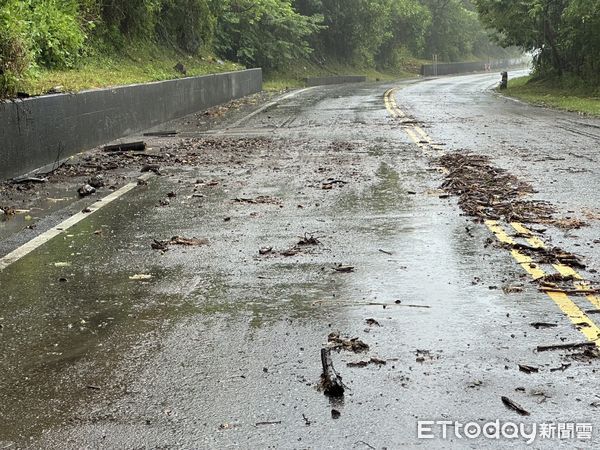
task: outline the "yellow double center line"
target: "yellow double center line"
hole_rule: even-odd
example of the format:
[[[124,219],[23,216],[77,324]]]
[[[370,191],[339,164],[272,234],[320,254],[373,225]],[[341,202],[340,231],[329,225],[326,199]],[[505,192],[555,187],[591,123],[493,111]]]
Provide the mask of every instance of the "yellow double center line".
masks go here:
[[[566,293],[557,291],[550,291],[545,292],[584,336],[589,340],[593,342],[600,347],[600,329],[569,297]],[[512,256],[535,281],[548,275],[531,257],[514,248],[511,252]],[[486,221],[487,226],[500,242],[513,247],[517,244],[508,234],[498,221]],[[547,247],[542,240],[537,237],[533,236],[532,232],[521,223],[515,222],[510,224],[516,232],[522,235],[529,236],[526,240],[533,248],[543,249]],[[553,266],[562,276],[571,276],[579,280],[583,280],[583,277],[576,272],[573,268],[563,264],[553,264]],[[597,308],[600,304],[599,299],[592,295],[585,296],[589,302]],[[576,282],[574,285],[576,289],[584,291],[583,285]]]
[[[549,290],[546,293],[586,338],[600,348],[600,329],[578,305],[570,299],[567,293]],[[443,149],[439,144],[434,144],[428,135],[415,121],[410,119],[398,106],[395,100],[395,89],[389,89],[384,96],[384,103],[391,117],[399,119],[408,137],[426,153],[430,153],[432,150],[440,154]],[[535,280],[548,276],[532,258],[515,248],[517,243],[513,240],[498,221],[485,221],[486,225],[499,241],[512,247],[511,255],[520,266]],[[586,287],[583,282],[584,278],[572,267],[562,264],[553,264],[554,269],[561,275],[565,277],[572,277],[574,281],[574,289],[586,293]],[[547,248],[545,243],[522,224],[517,222],[509,224],[519,235],[524,236],[531,247],[538,249],[543,249]],[[586,298],[595,308],[600,309],[600,299],[594,295],[586,294]]]
[[[428,134],[415,121],[410,119],[398,106],[395,100],[396,89],[389,89],[384,95],[384,103],[389,113],[392,117],[400,119],[400,123],[404,125],[404,130],[411,140],[426,152],[431,150],[439,152],[443,150],[442,146],[434,143]]]

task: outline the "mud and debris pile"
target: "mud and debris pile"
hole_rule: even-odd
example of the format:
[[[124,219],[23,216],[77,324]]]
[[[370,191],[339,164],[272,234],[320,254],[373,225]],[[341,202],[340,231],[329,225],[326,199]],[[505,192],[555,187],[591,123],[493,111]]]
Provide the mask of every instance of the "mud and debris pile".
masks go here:
[[[102,187],[115,190],[141,172],[153,172],[160,176],[166,169],[195,166],[213,166],[223,164],[230,166],[242,166],[258,153],[269,151],[278,145],[276,141],[266,138],[253,138],[201,137],[193,138],[179,139],[151,147],[142,142],[144,150],[129,150],[124,143],[115,151],[106,151],[102,148],[71,158],[59,164],[43,176],[25,176],[6,181],[0,181],[0,217],[10,218],[15,210],[28,210],[42,202],[59,185],[71,186],[73,198],[87,197]],[[270,199],[258,198],[256,203],[267,203]],[[277,199],[272,199],[272,203],[277,203]]]
[[[97,150],[67,161],[45,176],[43,182],[58,182],[77,177],[105,177],[107,173],[113,172],[119,169],[138,169],[152,165],[176,167],[194,165],[217,164],[225,162],[231,162],[233,158],[243,158],[258,150],[263,150],[271,147],[275,144],[273,140],[265,138],[249,138],[237,139],[225,138],[196,138],[180,139],[176,142],[152,149],[148,148],[139,151],[105,151]],[[2,183],[2,189],[32,190],[41,182],[31,177],[15,183],[15,181]]]
[[[292,257],[302,253],[309,254],[314,254],[321,245],[320,239],[311,234],[305,233],[296,244],[282,251],[275,251],[272,246],[264,246],[259,249],[259,256],[275,256]]]
[[[163,251],[167,251],[170,246],[199,247],[208,245],[209,241],[207,239],[187,238],[178,236],[174,236],[169,240],[154,240],[151,245],[152,249],[157,250]]]
[[[600,285],[596,282],[590,280],[586,280],[578,276],[557,274],[549,274],[535,280],[538,285],[539,290],[545,292],[558,292],[573,295],[593,295],[600,292]]]
[[[586,265],[582,260],[582,258],[559,247],[546,248],[544,247],[536,247],[524,244],[516,243],[501,245],[507,247],[511,250],[516,250],[520,253],[531,258],[532,263],[538,264],[555,265],[555,264],[564,265],[574,268],[585,269]],[[557,277],[560,275],[552,275]]]
[[[580,228],[586,224],[579,219],[555,217],[556,209],[547,202],[524,198],[536,192],[532,186],[506,171],[490,164],[490,157],[469,153],[451,153],[438,158],[437,163],[447,171],[442,188],[450,194],[457,196],[460,208],[469,216],[479,221],[493,220],[526,224],[542,224],[551,225],[564,229]],[[510,241],[501,245],[528,258],[532,269],[536,269],[540,266],[560,266],[572,269],[586,269],[586,265],[579,256],[557,247],[538,245],[531,238],[536,234],[543,234],[546,230],[535,230],[527,233],[517,233],[517,237],[534,243],[530,244]],[[550,293],[562,293],[572,295],[593,295],[600,291],[597,282],[584,278],[578,274],[574,275],[555,273],[535,278],[534,282],[540,291]]]
[[[449,172],[442,186],[444,190],[459,197],[459,204],[461,208],[467,215],[484,220],[504,220],[508,222],[537,223],[551,223],[554,219],[555,209],[547,202],[536,200],[524,200],[525,196],[535,193],[533,187],[505,170],[492,166],[488,157],[469,153],[450,153],[439,158],[438,163]]]
[[[369,350],[369,345],[357,338],[346,338],[341,336],[339,332],[331,332],[328,337],[328,341],[330,348],[337,350],[344,350],[352,352],[357,353],[365,352]]]

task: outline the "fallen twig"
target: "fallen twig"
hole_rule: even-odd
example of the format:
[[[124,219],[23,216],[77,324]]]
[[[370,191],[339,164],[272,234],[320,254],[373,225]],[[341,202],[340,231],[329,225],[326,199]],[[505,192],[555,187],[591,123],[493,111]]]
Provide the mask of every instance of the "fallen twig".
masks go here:
[[[381,306],[388,307],[395,306],[402,307],[415,308],[419,308],[430,309],[431,307],[432,306],[424,305],[407,304],[397,303],[389,304],[385,303],[369,302],[371,303],[367,303],[367,306]]]
[[[539,372],[539,368],[532,366],[519,364],[519,370],[523,372],[528,374],[535,373]]]
[[[283,423],[280,421],[266,421],[264,422],[258,422],[254,425],[257,426],[276,425]]]
[[[206,239],[186,238],[178,236],[174,236],[169,240],[154,240],[151,246],[154,250],[159,250],[164,251],[168,250],[168,247],[172,245],[187,246],[204,246],[209,244],[209,241]]]
[[[507,397],[503,396],[502,395],[501,399],[504,405],[511,409],[515,411],[519,414],[523,416],[528,416],[531,414],[521,406]]]
[[[11,180],[10,181],[11,184],[35,183],[39,184],[42,183],[46,183],[48,180],[48,178],[40,177],[26,176],[22,176],[24,177],[18,177]]]
[[[529,324],[533,327],[537,329],[544,328],[554,328],[558,326],[557,324],[541,322],[536,322]]]
[[[332,397],[340,397],[344,395],[345,389],[346,387],[342,381],[342,377],[335,371],[331,355],[331,348],[321,348],[321,359],[323,371],[321,375],[321,381],[320,386],[325,395]]]
[[[596,344],[592,342],[586,342],[584,343],[580,343],[558,344],[554,345],[538,346],[536,351],[540,352],[558,350],[572,350],[584,348],[589,348],[591,349],[596,347]]]
[[[386,365],[387,363],[386,361],[379,358],[373,357],[366,361],[351,362],[347,363],[348,368],[349,367],[365,367],[369,365],[373,364],[381,366],[382,365]]]
[[[173,136],[178,134],[178,132],[174,130],[169,130],[171,131],[165,131],[147,132],[143,134],[143,136],[152,137],[160,137]]]
[[[552,368],[551,367],[550,372],[554,372],[563,371],[563,372],[571,366],[570,362],[569,364],[562,364],[561,367],[556,368]]]
[[[355,267],[351,266],[347,266],[339,265],[333,268],[336,272],[343,273],[350,273],[355,271]]]
[[[146,143],[142,141],[137,142],[124,143],[113,145],[108,145],[104,147],[104,152],[116,152],[139,151],[146,151]]]

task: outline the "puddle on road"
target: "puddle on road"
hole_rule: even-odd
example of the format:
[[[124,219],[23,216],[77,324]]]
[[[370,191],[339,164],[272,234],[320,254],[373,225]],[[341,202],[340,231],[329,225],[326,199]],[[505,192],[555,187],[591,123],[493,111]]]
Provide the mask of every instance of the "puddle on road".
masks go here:
[[[414,174],[402,175],[387,163],[381,163],[376,172],[377,180],[364,190],[349,192],[341,196],[337,202],[335,208],[340,217],[360,217],[365,220],[358,221],[352,226],[359,231],[373,233],[379,236],[391,237],[400,233],[410,233],[414,231],[411,218],[416,212],[413,195],[409,194],[411,188],[405,185],[406,179],[415,180]]]
[[[408,188],[404,187],[400,175],[396,170],[386,163],[381,163],[375,174],[378,181],[368,187],[364,190],[357,193],[350,193],[342,197],[337,204],[337,209],[347,213],[360,211],[362,213],[389,214],[412,210],[412,200],[408,193]]]
[[[18,439],[19,435],[29,437],[50,426],[62,423],[71,413],[71,408],[97,394],[95,385],[107,393],[111,388],[112,371],[127,360],[130,348],[143,334],[157,330],[171,319],[189,314],[194,309],[179,293],[156,293],[155,285],[181,279],[181,272],[173,268],[167,269],[148,261],[133,261],[134,255],[126,242],[144,221],[144,214],[129,222],[122,220],[130,206],[126,201],[115,202],[116,208],[102,210],[6,269],[0,276],[2,292],[0,368],[2,373],[0,381],[0,436],[4,439]],[[153,276],[147,281],[130,280],[139,271]],[[22,417],[36,417],[36,421],[23,421]]]
[[[39,219],[47,216],[62,209],[67,205],[79,199],[76,193],[77,188],[74,186],[63,186],[59,187],[54,185],[40,185],[38,189],[36,190],[37,194],[33,194],[29,191],[10,193],[2,193],[2,197],[0,201],[4,207],[13,207],[18,210],[20,209],[23,211],[13,216],[0,215],[0,241],[12,236],[15,232],[22,230],[29,226],[35,226]],[[32,195],[39,198],[32,202],[31,197]],[[34,206],[22,206],[28,204],[31,202]]]
[[[151,283],[160,281],[163,276],[178,277],[177,273],[165,274],[153,269],[154,280],[148,284],[129,280],[130,273],[117,272],[105,278],[89,277],[86,268],[68,267],[67,282],[56,282],[49,284],[47,280],[56,280],[65,275],[64,268],[44,267],[44,258],[39,259],[34,256],[24,264],[16,263],[2,284],[4,295],[0,336],[3,344],[1,352],[3,377],[0,383],[0,435],[15,438],[19,432],[27,435],[49,425],[59,423],[71,412],[67,409],[90,396],[88,385],[102,385],[111,379],[111,371],[127,358],[128,347],[143,334],[160,327],[163,320],[187,314],[190,307],[179,295],[155,295]],[[20,421],[24,415],[38,418],[35,424]],[[47,403],[54,405],[49,412]],[[24,429],[24,424],[35,429]]]
[[[297,319],[317,319],[327,317],[332,313],[335,308],[339,308],[332,294],[341,288],[342,280],[333,275],[329,277],[323,277],[322,272],[323,264],[309,265],[305,264],[298,268],[298,264],[289,263],[297,273],[297,276],[282,274],[283,267],[274,267],[269,270],[271,279],[258,286],[254,283],[238,283],[233,280],[223,279],[224,283],[219,286],[210,285],[193,293],[191,297],[195,302],[198,309],[198,313],[207,316],[218,314],[226,314],[234,321],[250,316],[250,325],[253,329],[280,322],[282,318]],[[306,278],[306,272],[322,273],[311,281],[298,281],[298,277]]]

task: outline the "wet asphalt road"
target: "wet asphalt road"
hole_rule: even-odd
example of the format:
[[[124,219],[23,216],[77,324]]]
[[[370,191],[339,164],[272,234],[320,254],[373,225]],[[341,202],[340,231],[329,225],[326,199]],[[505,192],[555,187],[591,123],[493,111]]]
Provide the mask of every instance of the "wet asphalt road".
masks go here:
[[[551,200],[560,210],[578,217],[597,208],[599,122],[571,114],[545,111],[491,94],[497,75],[475,75],[385,85],[375,84],[322,87],[298,92],[248,117],[253,108],[230,112],[209,126],[191,117],[163,127],[177,129],[203,152],[202,138],[231,138],[233,143],[207,165],[170,168],[0,272],[3,305],[1,313],[0,448],[278,448],[521,447],[523,441],[417,439],[417,420],[556,422],[598,423],[597,360],[570,356],[568,352],[534,352],[537,345],[583,341],[583,336],[545,295],[528,281],[507,252],[489,245],[490,230],[462,216],[453,199],[440,198],[441,176],[384,106],[383,92],[396,86],[396,103],[448,151],[468,150],[492,156],[494,163],[533,183],[540,198]],[[317,388],[321,370],[319,353],[331,331],[362,339],[370,346],[368,354],[334,353],[334,362],[349,389],[343,401],[330,402]],[[589,227],[574,231],[548,230],[554,243],[585,256],[590,268],[599,267],[598,222],[591,219]],[[154,251],[149,243],[176,235],[209,239],[208,246]],[[592,440],[539,440],[534,447],[589,447],[600,444],[597,429]],[[306,235],[316,236],[321,244],[304,248],[291,257],[281,255]],[[532,413],[525,419],[503,405],[500,396],[507,396]],[[374,357],[387,361],[384,366],[349,367],[345,364]],[[522,283],[524,292],[503,294],[502,285]],[[538,366],[540,373],[524,374],[517,364]],[[339,273],[333,269],[338,263],[355,267],[353,273]],[[250,145],[235,146],[237,138],[260,137]],[[154,146],[176,144],[179,137],[155,141]],[[556,328],[534,329],[533,322],[555,323]],[[270,199],[267,203],[239,202],[261,196]],[[171,191],[170,205],[157,206]],[[258,255],[263,247],[273,247],[271,254]],[[365,320],[373,318],[382,326],[369,326]],[[152,275],[148,280],[130,279],[136,275]],[[18,242],[18,232],[5,241]],[[342,415],[333,420],[332,408]]]

